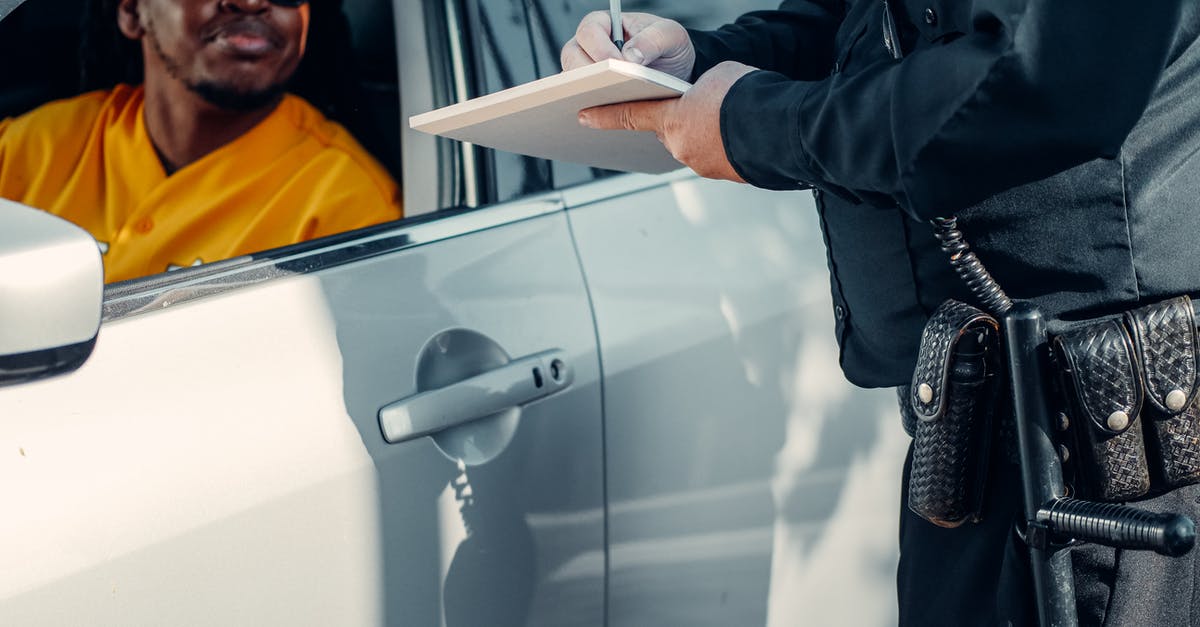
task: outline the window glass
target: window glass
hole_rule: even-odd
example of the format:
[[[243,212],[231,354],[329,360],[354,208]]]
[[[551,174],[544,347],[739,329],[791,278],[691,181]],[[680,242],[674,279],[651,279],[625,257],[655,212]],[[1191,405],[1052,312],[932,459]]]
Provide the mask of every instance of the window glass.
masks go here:
[[[397,172],[399,108],[390,0],[368,0],[355,5],[360,19],[351,24],[338,1],[311,3],[311,21],[302,19],[296,6],[265,5],[272,13],[257,26],[241,22],[212,22],[196,17],[199,5],[184,3],[181,12],[166,12],[154,29],[156,53],[172,62],[143,66],[143,47],[119,31],[115,3],[95,0],[28,0],[0,21],[0,57],[22,61],[0,64],[0,196],[51,212],[89,230],[104,255],[106,282],[123,281],[256,253],[397,219],[401,214],[399,189],[388,171]],[[261,62],[253,66],[256,74],[245,82],[241,55],[215,55],[202,67],[189,61],[197,52],[184,43],[210,29]],[[144,74],[152,72],[164,81],[179,79],[190,87],[189,95],[166,108],[141,89]],[[158,120],[177,129],[200,128],[196,134],[157,133],[141,113],[146,110],[185,116]],[[369,45],[354,47],[363,25],[381,25]],[[217,124],[205,113],[215,106],[226,113]],[[377,126],[378,119],[392,122],[390,129]],[[325,121],[339,121],[352,135]],[[374,96],[364,99],[365,84]]]
[[[533,54],[533,40],[528,26],[530,10],[527,0],[480,0],[468,4],[468,31],[465,43],[471,48],[476,66],[474,74],[476,81],[473,96],[488,94],[534,80],[545,72],[543,61]],[[524,195],[550,188],[549,164],[543,160],[496,150],[488,150],[492,158],[482,160],[491,170],[489,178],[495,188],[485,191],[485,198],[494,202],[503,202]]]
[[[559,71],[559,53],[563,44],[572,37],[581,18],[588,12],[608,9],[607,3],[597,0],[525,0],[530,8],[538,62],[539,77],[551,75]],[[645,12],[671,18],[689,28],[712,29],[732,21],[745,12],[776,8],[779,4],[770,0],[691,0],[685,3],[674,0],[623,0],[622,9],[627,12]],[[570,163],[552,162],[553,183],[556,189],[616,173]]]

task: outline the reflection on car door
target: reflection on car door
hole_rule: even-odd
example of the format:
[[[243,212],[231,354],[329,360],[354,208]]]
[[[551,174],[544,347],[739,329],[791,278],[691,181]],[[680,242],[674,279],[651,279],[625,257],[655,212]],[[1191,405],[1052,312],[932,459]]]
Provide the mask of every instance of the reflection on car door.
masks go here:
[[[95,352],[76,373],[0,390],[0,625],[587,625],[604,624],[605,562],[600,374],[594,323],[560,196],[538,193],[537,176],[500,177],[487,154],[446,158],[447,146],[404,138],[406,211],[416,219],[126,284],[110,291]],[[429,110],[440,87],[468,83],[463,64],[444,63],[453,46],[473,52],[468,34],[446,14],[469,3],[428,2],[396,12],[405,113]],[[514,25],[492,14],[493,41],[527,41],[500,31]],[[480,208],[434,214],[469,199]]]
[[[190,286],[186,282],[108,300],[109,314],[135,308],[104,323],[92,358],[72,375],[0,390],[0,499],[6,506],[0,521],[0,624],[189,624],[600,625],[603,608],[603,536],[599,367],[588,302],[560,204],[548,198],[520,201],[412,226],[401,226],[290,258],[266,260]],[[497,406],[493,416],[390,445],[380,432],[379,411],[387,405],[552,349],[573,381],[566,389],[526,405]],[[324,267],[326,259],[359,260]],[[187,300],[206,290],[218,292],[202,299]]]
[[[685,170],[659,177],[620,175],[557,162],[552,164],[555,185],[562,188],[593,303],[604,374],[609,545],[609,626],[895,625],[897,475],[903,461],[905,442],[892,393],[854,389],[839,371],[824,245],[810,195],[767,192],[747,186],[701,180]],[[687,4],[662,0],[626,0],[625,10],[663,14],[691,28],[712,29],[747,11],[779,6],[766,0],[699,0]],[[534,31],[544,75],[557,68],[559,46],[573,34],[580,17],[597,6],[584,0],[532,1],[542,29]]]
[[[571,223],[592,299],[603,363],[609,529],[609,624],[615,626],[856,624],[895,624],[896,476],[903,460],[905,441],[891,392],[856,390],[843,379],[838,364],[823,247],[810,195],[765,192],[743,185],[703,180],[683,171],[659,177],[625,175],[564,190]]]

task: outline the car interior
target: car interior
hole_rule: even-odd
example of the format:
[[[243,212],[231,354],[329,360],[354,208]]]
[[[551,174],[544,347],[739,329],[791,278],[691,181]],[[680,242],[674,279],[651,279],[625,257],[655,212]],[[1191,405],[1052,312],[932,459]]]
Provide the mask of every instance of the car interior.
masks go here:
[[[391,0],[357,0],[343,4],[342,0],[323,0],[313,3],[309,51],[290,88],[348,128],[399,183],[401,173],[399,84]],[[0,65],[0,119],[18,115],[52,100],[73,96],[103,85],[105,79],[85,70],[97,60],[88,58],[82,49],[86,43],[84,20],[89,19],[89,3],[101,0],[28,0],[0,22],[0,57],[8,61]]]

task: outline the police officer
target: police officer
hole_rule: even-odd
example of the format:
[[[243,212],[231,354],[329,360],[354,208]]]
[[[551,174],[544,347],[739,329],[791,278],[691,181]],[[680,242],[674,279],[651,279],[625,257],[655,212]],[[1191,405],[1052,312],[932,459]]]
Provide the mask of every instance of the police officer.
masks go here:
[[[784,0],[778,10],[752,12],[713,32],[687,31],[671,20],[638,13],[624,15],[625,48],[613,46],[607,13],[588,14],[561,53],[564,69],[621,56],[694,82],[694,87],[679,100],[616,105],[580,112],[584,126],[654,131],[675,157],[702,175],[785,191],[813,187],[827,244],[841,365],[849,381],[867,387],[896,386],[910,381],[922,326],[944,299],[975,300],[952,270],[930,231],[929,219],[956,214],[975,251],[1011,297],[1035,301],[1057,324],[1126,310],[1181,294],[1200,294],[1200,97],[1200,3],[1188,0],[1090,2],[1079,0]],[[941,529],[903,510],[898,583],[902,625],[1029,624],[1034,614],[1022,548],[1011,532],[1021,502],[1014,467],[1003,465],[993,478],[982,523]],[[1200,625],[1200,605],[1192,601],[1198,566],[1193,555],[1177,559],[1092,546],[1073,550],[1080,624]],[[1197,486],[1188,486],[1139,503],[1141,507],[1197,515]]]

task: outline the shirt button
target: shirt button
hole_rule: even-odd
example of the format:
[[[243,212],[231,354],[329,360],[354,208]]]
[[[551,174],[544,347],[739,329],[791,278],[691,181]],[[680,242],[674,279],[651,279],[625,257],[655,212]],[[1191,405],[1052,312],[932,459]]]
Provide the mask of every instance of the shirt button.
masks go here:
[[[134,230],[139,233],[144,234],[148,233],[154,229],[154,221],[148,217],[140,220],[134,225]]]
[[[835,318],[838,320],[844,320],[846,316],[846,311],[844,307],[840,305],[836,305],[834,310]]]
[[[924,15],[924,19],[927,24],[931,26],[936,25],[938,21],[938,17],[936,11],[931,7],[925,9]]]

